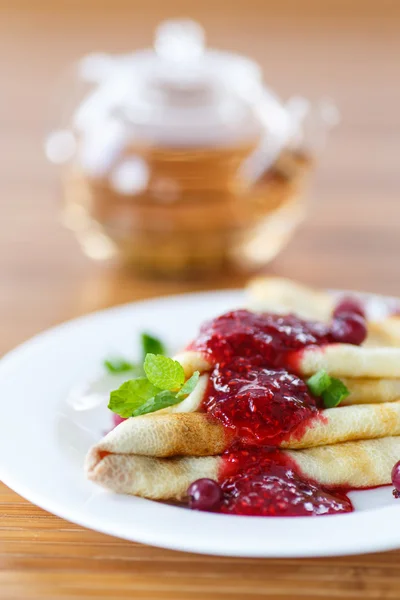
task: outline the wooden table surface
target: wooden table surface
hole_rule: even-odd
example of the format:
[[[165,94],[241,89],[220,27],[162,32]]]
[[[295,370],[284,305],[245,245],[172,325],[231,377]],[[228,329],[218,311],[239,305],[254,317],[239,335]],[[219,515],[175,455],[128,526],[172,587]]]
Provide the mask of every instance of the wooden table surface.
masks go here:
[[[41,146],[43,132],[53,123],[48,100],[60,68],[90,50],[124,51],[149,43],[154,25],[165,17],[189,15],[202,21],[213,44],[250,54],[262,63],[268,81],[285,98],[294,93],[334,97],[341,109],[343,120],[324,153],[313,186],[309,218],[283,253],[266,270],[318,285],[369,290],[400,295],[400,3],[388,1],[240,0],[228,3],[217,0],[199,2],[171,0],[46,1],[0,2],[0,60],[1,78],[0,123],[0,300],[1,322],[0,351],[5,352],[33,334],[64,319],[116,303],[168,293],[212,287],[237,286],[242,278],[205,284],[170,284],[138,281],[119,269],[92,263],[82,256],[72,236],[58,224],[59,191],[56,173],[45,162]],[[262,560],[217,558],[185,554],[124,542],[71,524],[38,509],[0,483],[0,597],[5,599],[110,598],[160,599],[305,598],[400,598],[400,552],[343,558],[306,560]]]

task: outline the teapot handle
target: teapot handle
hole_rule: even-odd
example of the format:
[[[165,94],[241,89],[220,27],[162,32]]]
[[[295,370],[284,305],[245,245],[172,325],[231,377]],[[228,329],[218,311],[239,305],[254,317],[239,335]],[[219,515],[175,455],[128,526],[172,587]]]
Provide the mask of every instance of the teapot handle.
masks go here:
[[[289,147],[306,153],[314,156],[324,148],[330,130],[337,126],[340,121],[340,113],[334,102],[328,98],[322,98],[314,104],[302,96],[293,96],[286,102],[286,108],[290,116],[291,126],[291,133],[289,141]]]
[[[288,148],[304,152],[313,156],[323,149],[329,132],[340,122],[340,113],[333,101],[329,99],[321,99],[313,105],[309,100],[300,96],[292,96],[283,107],[271,103],[267,99],[261,102],[259,98],[255,109],[258,113],[265,132],[258,146],[251,155],[247,158],[242,166],[242,172],[249,186],[255,183],[274,163],[283,149]]]
[[[290,133],[290,123],[289,114],[269,90],[267,94],[262,90],[256,90],[259,92],[253,94],[252,101],[254,112],[257,116],[262,127],[262,133],[260,141],[258,145],[249,157],[247,157],[241,167],[241,173],[249,187],[262,177],[265,172],[272,166],[287,143]]]

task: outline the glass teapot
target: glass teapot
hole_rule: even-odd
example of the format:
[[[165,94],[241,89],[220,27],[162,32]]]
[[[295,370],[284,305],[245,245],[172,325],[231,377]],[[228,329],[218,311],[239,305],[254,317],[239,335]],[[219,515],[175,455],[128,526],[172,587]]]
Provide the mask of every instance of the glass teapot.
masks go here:
[[[233,268],[256,269],[274,257],[288,240],[305,212],[302,196],[305,181],[328,131],[338,120],[336,108],[327,101],[312,107],[305,98],[293,97],[284,106],[263,83],[261,69],[256,63],[240,55],[205,48],[203,30],[196,22],[186,21],[167,21],[157,28],[153,49],[146,49],[126,55],[91,54],[81,59],[77,67],[79,104],[75,105],[59,128],[48,134],[45,144],[46,155],[51,162],[62,166],[65,224],[74,231],[85,253],[96,260],[116,257],[139,272],[156,276],[179,277],[196,277]]]

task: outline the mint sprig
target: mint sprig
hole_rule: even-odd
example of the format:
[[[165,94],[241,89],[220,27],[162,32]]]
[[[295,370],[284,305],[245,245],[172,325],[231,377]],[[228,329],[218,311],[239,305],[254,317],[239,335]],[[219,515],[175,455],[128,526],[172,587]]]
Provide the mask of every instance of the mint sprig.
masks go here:
[[[350,392],[343,382],[336,378],[331,378],[331,385],[322,393],[322,397],[324,404],[325,408],[332,408],[338,406],[341,402],[343,400],[349,396]]]
[[[143,359],[143,361],[148,353],[166,355],[166,350],[165,346],[161,340],[155,337],[148,333],[144,332],[141,335],[141,340]]]
[[[179,391],[183,386],[185,379],[184,371],[182,365],[177,361],[162,355],[156,355],[151,353],[146,355],[143,367],[146,375],[150,382],[155,385],[164,390]]]
[[[121,385],[117,390],[111,392],[108,408],[122,417],[127,418],[131,416],[134,412],[151,398],[158,394],[160,390],[151,384],[146,377],[140,377],[140,378],[129,380]]]
[[[325,370],[320,370],[308,379],[307,383],[308,387],[314,396],[320,397],[325,390],[328,389],[331,384],[331,378]]]
[[[193,392],[199,380],[200,375],[199,371],[196,371],[184,384],[178,392],[177,391],[176,397],[180,399],[183,399]]]
[[[159,392],[144,403],[132,413],[133,417],[150,413],[173,405],[178,403],[182,401],[182,398],[178,398],[176,394],[173,393],[168,390],[164,390]]]
[[[144,375],[143,367],[140,363],[136,363],[129,361],[122,357],[111,357],[103,361],[103,365],[110,374],[117,374],[132,371],[134,375],[138,377]],[[144,361],[146,356],[148,353],[159,354],[166,354],[165,346],[161,340],[144,331],[140,337],[142,353],[142,360]]]
[[[120,357],[112,357],[104,361],[104,366],[108,372],[114,374],[121,373],[129,371],[134,371],[139,366]]]
[[[307,380],[308,387],[312,394],[317,397],[321,397],[325,408],[332,408],[337,406],[346,398],[350,395],[350,392],[343,382],[339,379],[330,376],[323,368]]]
[[[148,353],[145,358],[143,368],[147,377],[142,377],[125,382],[119,389],[111,392],[108,408],[124,418],[146,414],[177,404],[186,398],[195,388],[198,382],[200,373],[196,371],[186,382],[183,368],[180,363],[166,356]]]

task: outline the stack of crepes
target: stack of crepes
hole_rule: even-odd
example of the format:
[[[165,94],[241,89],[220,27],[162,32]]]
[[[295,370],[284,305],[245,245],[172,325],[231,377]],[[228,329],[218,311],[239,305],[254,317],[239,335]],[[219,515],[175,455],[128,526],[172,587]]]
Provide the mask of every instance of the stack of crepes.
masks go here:
[[[296,368],[304,379],[322,369],[343,381],[351,393],[341,405],[322,411],[322,416],[301,432],[285,439],[280,445],[281,450],[305,477],[324,486],[353,488],[370,487],[391,483],[391,468],[400,457],[400,318],[389,314],[378,321],[368,321],[368,336],[364,345],[332,344],[327,347],[308,347],[302,350]],[[86,460],[86,473],[90,479],[115,492],[136,495],[151,499],[180,501],[185,499],[188,487],[193,481],[205,477],[220,481],[223,459],[220,455],[232,445],[234,433],[202,411],[202,402],[207,389],[209,373],[213,366],[203,354],[193,351],[186,351],[175,357],[183,366],[187,379],[197,370],[202,374],[194,391],[181,403],[148,415],[126,419],[90,450]],[[335,301],[331,295],[304,287],[289,281],[275,278],[261,278],[252,281],[247,289],[248,305],[251,310],[297,314],[304,319],[329,320]]]

